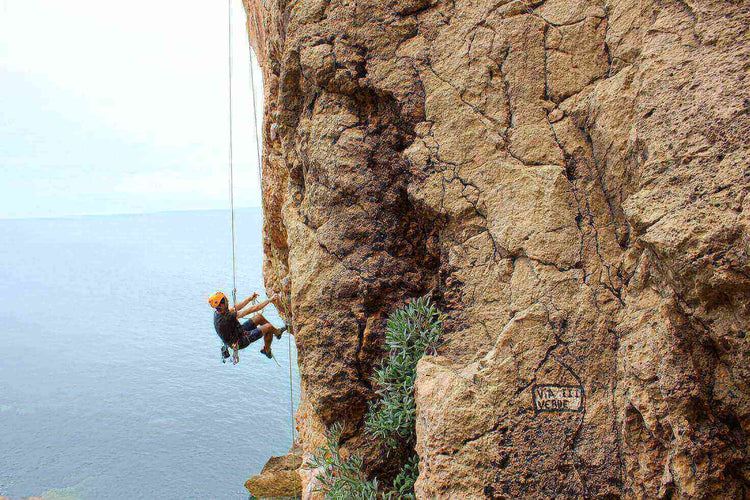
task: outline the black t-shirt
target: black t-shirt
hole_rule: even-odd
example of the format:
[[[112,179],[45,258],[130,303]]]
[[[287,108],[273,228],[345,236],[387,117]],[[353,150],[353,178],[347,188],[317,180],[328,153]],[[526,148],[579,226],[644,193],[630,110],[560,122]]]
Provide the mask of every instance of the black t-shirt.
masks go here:
[[[227,345],[231,346],[237,343],[242,333],[240,324],[238,321],[234,312],[221,313],[218,311],[214,311],[214,326],[216,331],[219,336]]]

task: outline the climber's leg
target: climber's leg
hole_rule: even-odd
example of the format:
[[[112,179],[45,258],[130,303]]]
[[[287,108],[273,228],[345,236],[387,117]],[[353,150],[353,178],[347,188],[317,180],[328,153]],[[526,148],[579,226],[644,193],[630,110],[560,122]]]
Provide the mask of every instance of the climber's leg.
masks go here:
[[[241,323],[241,330],[244,332],[250,332],[254,330],[258,325],[254,320],[256,318],[251,318]]]
[[[261,352],[268,357],[271,358],[271,346],[274,335],[280,335],[280,330],[276,329],[272,324],[266,322],[266,324],[259,326],[258,330],[262,333],[264,341],[264,346]]]
[[[270,323],[269,322],[262,314],[257,314],[252,317],[251,320],[256,326],[260,326],[266,324]]]
[[[263,332],[260,328],[256,327],[249,331],[245,330],[245,326],[252,321],[248,321],[242,325],[244,331],[243,332],[239,340],[238,345],[239,349],[243,349],[247,347],[252,343],[265,336]]]

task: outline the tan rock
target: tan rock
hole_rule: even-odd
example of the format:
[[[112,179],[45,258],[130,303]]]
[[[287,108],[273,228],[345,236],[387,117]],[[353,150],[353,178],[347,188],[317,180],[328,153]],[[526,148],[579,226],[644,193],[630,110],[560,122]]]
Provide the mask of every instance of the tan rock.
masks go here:
[[[245,486],[251,495],[259,499],[290,498],[295,498],[301,494],[302,488],[302,480],[299,473],[302,462],[302,458],[297,453],[292,453],[282,456],[272,456],[263,468],[260,474],[253,476],[246,481]]]
[[[396,468],[380,446],[362,432],[362,418],[374,394],[369,379],[380,352],[386,316],[410,298],[430,291],[446,316],[445,341],[436,355],[420,361],[416,391],[420,498],[741,498],[749,496],[750,360],[750,154],[748,6],[743,2],[627,0],[329,1],[266,2],[247,0],[249,34],[264,69],[266,108],[264,144],[265,270],[267,288],[281,291],[280,280],[289,274],[291,310],[283,312],[295,330],[303,388],[297,425],[305,458],[322,443],[324,428],[337,420],[346,423],[343,450],[364,453],[367,470],[387,482]],[[304,498],[312,498],[316,471],[304,471]]]
[[[547,91],[552,99],[558,102],[580,91],[592,82],[608,73],[609,64],[605,38],[607,27],[607,20],[602,18],[587,18],[579,23],[571,25],[551,26],[547,28],[545,40],[547,81]]]
[[[554,123],[560,120],[564,117],[564,115],[563,111],[558,108],[553,109],[548,115],[548,120],[549,118],[550,123]]]

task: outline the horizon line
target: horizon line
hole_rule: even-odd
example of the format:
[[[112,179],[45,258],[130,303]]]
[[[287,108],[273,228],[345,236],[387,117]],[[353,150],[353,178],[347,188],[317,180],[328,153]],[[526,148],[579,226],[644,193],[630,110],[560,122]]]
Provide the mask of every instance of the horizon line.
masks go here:
[[[120,216],[141,215],[154,215],[171,213],[190,212],[221,211],[230,211],[230,208],[191,208],[187,209],[173,209],[149,211],[137,212],[112,212],[90,213],[65,214],[57,215],[40,215],[18,216],[8,216],[0,215],[0,221],[13,220],[33,220],[56,219],[63,219],[93,217]],[[236,207],[234,209],[258,209],[263,208],[259,205],[245,205]]]

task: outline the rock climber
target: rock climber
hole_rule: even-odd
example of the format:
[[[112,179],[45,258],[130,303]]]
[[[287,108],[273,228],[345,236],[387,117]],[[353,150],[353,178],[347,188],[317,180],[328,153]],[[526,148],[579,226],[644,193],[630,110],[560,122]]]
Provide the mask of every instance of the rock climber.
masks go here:
[[[224,344],[222,351],[223,358],[229,357],[227,347],[243,349],[263,337],[265,346],[259,351],[268,358],[272,358],[271,345],[274,335],[278,340],[287,329],[286,325],[280,329],[275,328],[262,314],[256,314],[242,324],[239,319],[262,310],[267,305],[275,302],[279,296],[275,294],[272,298],[254,305],[247,307],[249,303],[257,298],[258,294],[254,293],[251,297],[240,301],[233,307],[228,307],[228,299],[224,293],[218,291],[209,296],[209,304],[214,310],[214,328]]]

